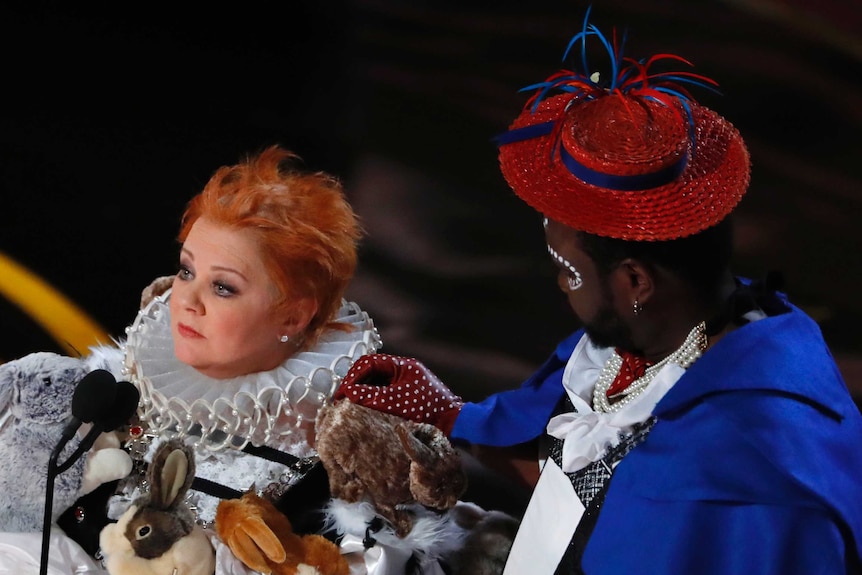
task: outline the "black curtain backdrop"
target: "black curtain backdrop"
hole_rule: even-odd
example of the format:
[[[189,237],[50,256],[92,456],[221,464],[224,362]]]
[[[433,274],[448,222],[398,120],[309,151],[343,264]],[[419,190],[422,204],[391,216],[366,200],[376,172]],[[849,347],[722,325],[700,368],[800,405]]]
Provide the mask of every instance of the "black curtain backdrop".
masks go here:
[[[253,2],[181,12],[168,7],[117,5],[107,12],[80,6],[44,9],[20,2],[0,7],[0,48],[4,57],[0,126],[0,252],[30,269],[66,295],[116,338],[134,317],[141,289],[154,277],[175,272],[177,227],[184,205],[218,167],[275,142],[294,149],[311,167],[339,174],[366,229],[359,272],[349,294],[376,318],[386,352],[417,356],[469,400],[519,383],[577,323],[555,286],[537,215],[513,196],[499,174],[492,137],[506,128],[526,99],[518,90],[560,68],[564,47],[581,26],[587,1],[522,2],[342,0],[338,1]],[[855,2],[673,0],[593,1],[593,20],[604,32],[629,30],[627,54],[638,57],[664,51],[684,56],[720,84],[722,96],[698,91],[696,97],[731,120],[746,138],[753,160],[752,188],[738,210],[738,271],[750,277],[780,269],[792,299],[818,320],[852,389],[862,395],[862,342],[856,334],[862,312],[859,220],[862,183],[862,20]],[[44,328],[10,301],[0,297],[0,361],[59,346]]]

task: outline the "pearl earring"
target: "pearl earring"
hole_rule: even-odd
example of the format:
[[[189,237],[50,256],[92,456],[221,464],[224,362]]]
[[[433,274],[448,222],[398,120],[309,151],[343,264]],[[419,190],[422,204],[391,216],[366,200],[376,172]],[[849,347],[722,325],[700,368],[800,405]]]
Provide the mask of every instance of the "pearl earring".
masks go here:
[[[284,335],[280,336],[280,342],[283,343],[287,343],[289,340],[289,336],[287,335]]]
[[[635,299],[633,305],[633,311],[634,315],[638,315],[643,308],[642,307],[639,303],[638,299]]]

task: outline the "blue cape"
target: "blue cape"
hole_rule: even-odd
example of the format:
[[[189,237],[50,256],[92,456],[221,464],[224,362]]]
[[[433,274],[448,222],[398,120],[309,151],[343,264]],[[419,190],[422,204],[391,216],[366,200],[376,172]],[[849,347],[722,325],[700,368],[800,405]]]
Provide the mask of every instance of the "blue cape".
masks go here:
[[[816,323],[792,305],[787,313],[754,322],[728,333],[684,374],[653,411],[658,420],[644,443],[633,450],[616,468],[594,531],[583,556],[583,567],[587,574],[643,572],[717,574],[751,572],[761,574],[845,573],[852,566],[858,569],[862,545],[862,418],[840,375]],[[542,367],[520,389],[499,393],[480,403],[464,405],[451,437],[481,444],[512,445],[540,436],[563,391],[560,379],[566,362],[582,333],[578,331],[563,341]]]

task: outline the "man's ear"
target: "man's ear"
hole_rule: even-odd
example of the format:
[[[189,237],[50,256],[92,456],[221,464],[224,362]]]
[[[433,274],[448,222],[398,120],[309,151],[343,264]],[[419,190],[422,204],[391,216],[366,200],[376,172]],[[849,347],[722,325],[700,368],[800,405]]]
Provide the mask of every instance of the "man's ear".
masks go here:
[[[653,295],[655,290],[655,283],[656,279],[651,268],[638,259],[632,258],[626,258],[619,265],[615,271],[617,279],[617,287],[620,291],[620,294],[628,301],[633,303],[636,301],[642,306],[649,302]]]
[[[292,301],[289,307],[285,311],[285,319],[283,323],[283,333],[291,337],[294,337],[303,332],[316,314],[319,308],[317,300],[311,297],[307,297]]]

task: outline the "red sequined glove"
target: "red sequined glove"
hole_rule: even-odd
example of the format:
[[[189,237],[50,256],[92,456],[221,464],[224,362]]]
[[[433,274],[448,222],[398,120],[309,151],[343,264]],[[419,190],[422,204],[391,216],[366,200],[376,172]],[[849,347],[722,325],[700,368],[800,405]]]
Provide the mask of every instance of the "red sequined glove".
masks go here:
[[[369,354],[359,358],[349,370],[332,400],[346,399],[354,403],[379,411],[395,415],[408,420],[434,425],[448,437],[463,403],[462,399],[445,386],[429,369],[416,359],[384,354]]]

